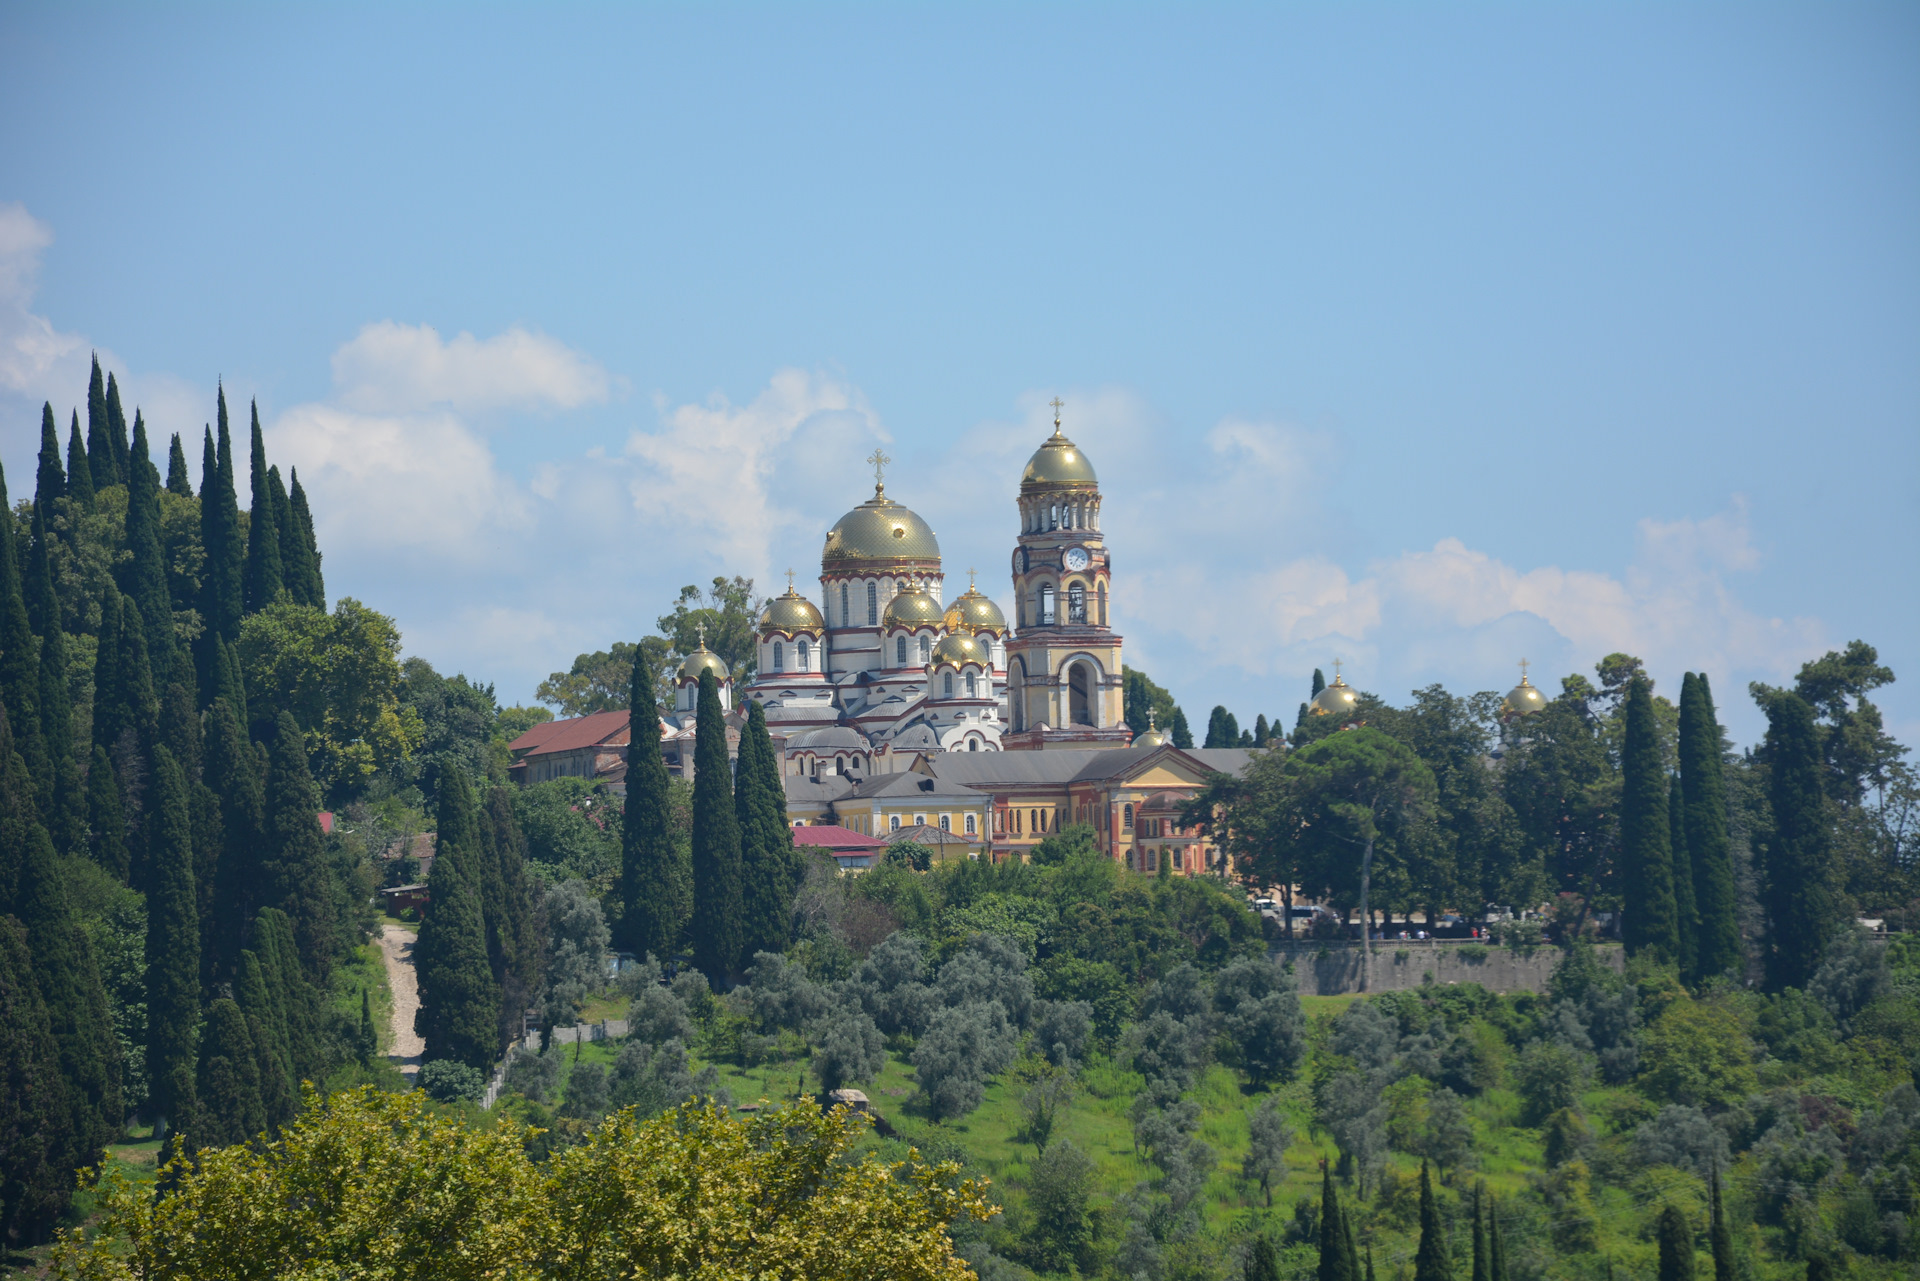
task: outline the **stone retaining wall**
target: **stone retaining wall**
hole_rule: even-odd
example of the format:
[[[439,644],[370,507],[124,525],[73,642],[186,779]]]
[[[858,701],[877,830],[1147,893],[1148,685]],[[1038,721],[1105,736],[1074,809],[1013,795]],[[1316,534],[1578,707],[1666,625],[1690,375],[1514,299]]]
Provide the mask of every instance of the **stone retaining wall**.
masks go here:
[[[1557,947],[1544,944],[1522,950],[1449,940],[1390,940],[1374,942],[1371,992],[1414,989],[1429,981],[1439,984],[1476,982],[1494,992],[1542,991],[1562,955]],[[1358,941],[1302,942],[1272,944],[1269,951],[1279,959],[1292,961],[1302,995],[1341,995],[1361,992],[1362,949]],[[1601,963],[1617,970],[1624,969],[1623,951],[1617,946],[1600,946],[1595,953]]]

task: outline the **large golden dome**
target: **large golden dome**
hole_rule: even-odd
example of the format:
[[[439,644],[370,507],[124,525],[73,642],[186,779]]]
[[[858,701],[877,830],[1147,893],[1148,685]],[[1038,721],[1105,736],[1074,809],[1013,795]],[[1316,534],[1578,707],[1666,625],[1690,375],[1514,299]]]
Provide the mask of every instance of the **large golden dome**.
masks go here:
[[[1097,485],[1097,477],[1091,464],[1074,443],[1064,436],[1056,419],[1054,434],[1030,457],[1023,473],[1021,483],[1023,491],[1033,488],[1066,487],[1092,487]]]
[[[1149,729],[1138,736],[1132,742],[1132,746],[1146,748],[1154,748],[1166,745],[1170,740],[1168,733],[1158,728],[1156,723],[1153,709],[1149,707]]]
[[[930,666],[937,667],[944,665],[958,666],[969,663],[991,668],[991,657],[989,651],[970,635],[951,633],[939,640],[933,651]]]
[[[785,594],[768,601],[759,621],[759,627],[762,633],[780,633],[790,637],[801,632],[824,632],[824,620],[819,610],[790,586]]]
[[[1523,716],[1534,714],[1544,709],[1548,701],[1542,691],[1531,685],[1524,674],[1521,683],[1508,693],[1503,701],[1502,710],[1504,715]]]
[[[938,601],[916,580],[905,590],[896,595],[888,602],[882,617],[882,626],[888,628],[900,627],[915,628],[926,626],[941,626],[942,612]]]
[[[679,679],[698,681],[703,669],[712,670],[717,682],[724,683],[730,680],[730,671],[725,661],[718,655],[708,650],[703,642],[684,659],[679,671]]]
[[[935,533],[916,513],[876,492],[876,496],[844,515],[827,533],[822,558],[823,571],[855,566],[863,562],[937,562],[940,554]]]
[[[1336,674],[1335,680],[1313,698],[1308,707],[1309,715],[1347,715],[1357,710],[1358,697],[1356,691],[1346,684],[1340,675]]]
[[[972,586],[968,591],[956,599],[948,606],[943,619],[944,626],[950,631],[986,632],[1003,638],[1009,631],[1004,615],[993,601]]]

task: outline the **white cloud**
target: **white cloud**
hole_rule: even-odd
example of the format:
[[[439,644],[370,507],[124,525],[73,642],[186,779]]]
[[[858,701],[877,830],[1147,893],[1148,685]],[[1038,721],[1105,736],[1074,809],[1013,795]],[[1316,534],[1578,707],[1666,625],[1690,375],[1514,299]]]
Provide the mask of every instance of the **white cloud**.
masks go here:
[[[71,398],[77,370],[77,385],[84,396],[88,371],[89,348],[84,336],[58,331],[50,320],[31,311],[41,253],[53,243],[52,229],[32,216],[21,203],[0,204],[0,386],[29,400],[60,400],[62,393]]]
[[[608,373],[597,364],[554,339],[516,326],[483,341],[464,331],[447,341],[429,325],[407,325],[389,320],[368,324],[333,354],[332,369],[338,403],[369,413],[406,412],[444,405],[466,413],[505,408],[574,408],[607,400],[611,388]]]

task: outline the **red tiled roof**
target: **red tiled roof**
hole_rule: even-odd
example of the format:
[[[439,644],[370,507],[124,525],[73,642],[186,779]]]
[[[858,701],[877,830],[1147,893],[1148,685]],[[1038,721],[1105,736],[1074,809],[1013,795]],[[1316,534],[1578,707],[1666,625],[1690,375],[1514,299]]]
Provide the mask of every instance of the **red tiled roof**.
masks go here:
[[[599,745],[626,732],[631,717],[627,710],[593,713],[584,717],[543,723],[533,727],[509,744],[509,750],[519,758],[573,750]]]
[[[835,825],[809,825],[791,829],[795,846],[815,846],[838,852],[862,852],[879,847],[885,843],[879,839]]]

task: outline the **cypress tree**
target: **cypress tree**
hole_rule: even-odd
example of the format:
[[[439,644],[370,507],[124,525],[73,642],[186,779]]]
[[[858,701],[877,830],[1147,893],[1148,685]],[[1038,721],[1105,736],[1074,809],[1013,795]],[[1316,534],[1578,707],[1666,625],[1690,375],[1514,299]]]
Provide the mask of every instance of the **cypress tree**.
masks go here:
[[[1374,1267],[1371,1252],[1371,1247],[1369,1246],[1366,1252],[1365,1259],[1365,1281],[1375,1281]]]
[[[168,492],[186,498],[195,497],[181,436],[174,432],[171,437],[166,488]]]
[[[1658,1254],[1658,1281],[1694,1281],[1694,1259],[1692,1233],[1684,1215],[1677,1207],[1669,1204],[1662,1210],[1657,1222]]]
[[[114,451],[108,439],[109,431],[105,384],[96,352],[92,360],[88,396],[89,415],[86,452],[81,455],[87,460],[90,490],[97,491],[122,482],[123,474],[116,468]],[[81,480],[71,463],[68,469],[69,485],[77,485]],[[78,440],[77,412],[74,419],[74,438]]]
[[[234,1000],[223,997],[212,1002],[202,1035],[196,1087],[197,1105],[195,1118],[198,1132],[190,1136],[196,1147],[229,1146],[244,1143],[263,1132],[267,1124],[261,1096],[257,1050],[245,1015]]]
[[[1665,964],[1675,962],[1678,954],[1677,927],[1665,779],[1649,679],[1637,674],[1628,685],[1622,753],[1621,852],[1624,910],[1623,935],[1629,954],[1649,953]]]
[[[172,751],[191,785],[201,780],[203,755],[201,717],[198,709],[197,688],[190,660],[176,649],[170,671],[166,673],[164,693],[159,702],[159,739]]]
[[[34,976],[25,931],[13,917],[0,914],[0,1240],[31,1244],[44,1240],[72,1200],[73,1172],[57,1163],[72,1147],[64,1084],[60,1076],[57,1048]]]
[[[1681,974],[1691,980],[1697,976],[1699,922],[1694,892],[1694,882],[1689,848],[1686,842],[1683,786],[1679,776],[1675,774],[1669,778],[1668,811],[1676,917],[1677,962]]]
[[[50,762],[44,740],[38,700],[41,671],[38,650],[25,601],[15,538],[8,530],[0,540],[0,696],[13,722],[11,739],[35,785],[50,777]],[[10,516],[4,472],[0,471],[0,512]]]
[[[1322,670],[1317,667],[1313,670],[1309,702],[1326,688],[1326,682]]]
[[[49,402],[43,402],[42,430],[36,478],[35,504],[42,504],[51,512],[54,501],[66,496],[66,477],[61,465],[56,422]]]
[[[1350,1248],[1350,1241],[1329,1167],[1323,1161],[1323,1185],[1317,1274],[1317,1281],[1358,1281]]]
[[[1258,714],[1253,732],[1254,745],[1258,747],[1265,747],[1271,735],[1271,729],[1264,714]]]
[[[689,930],[696,963],[715,982],[742,969],[744,937],[741,894],[741,837],[733,800],[732,773],[727,749],[726,724],[712,670],[701,671],[697,708],[692,823],[693,910]]]
[[[110,372],[107,376],[106,395],[106,408],[108,432],[108,442],[111,450],[115,471],[120,483],[127,483],[132,474],[128,443],[127,425],[116,376]]]
[[[276,1012],[276,1019],[284,1023],[292,1071],[296,1080],[318,1078],[328,1063],[317,990],[308,980],[300,962],[293,923],[285,913],[271,907],[259,910],[252,931],[254,947],[265,978],[268,995]]]
[[[1725,1214],[1722,1179],[1716,1162],[1710,1172],[1709,1187],[1709,1240],[1714,1270],[1714,1281],[1735,1281],[1736,1274],[1730,1229]]]
[[[68,482],[66,495],[77,507],[92,508],[97,488],[87,453],[81,437],[76,413],[71,420],[67,451],[66,471]]]
[[[1471,1210],[1472,1214],[1472,1281],[1491,1281],[1487,1234],[1484,1220],[1483,1195],[1484,1184],[1477,1180],[1474,1185]]]
[[[68,657],[65,634],[52,582],[48,535],[42,513],[37,505],[33,512],[31,547],[25,580],[29,619],[42,619],[44,628],[39,646],[40,666],[37,690],[42,732],[48,764],[43,789],[36,794],[40,811],[58,850],[66,854],[78,853],[86,844],[86,809],[85,786],[77,758],[68,687]]]
[[[265,874],[261,859],[264,825],[263,783],[258,759],[229,703],[221,697],[208,709],[205,726],[203,780],[219,801],[220,842],[213,885],[212,902],[205,937],[209,955],[209,973],[215,981],[235,978],[240,948],[263,901]]]
[[[1684,679],[1680,709],[1679,752],[1688,851],[1693,872],[1696,910],[1700,920],[1696,951],[1696,974],[1701,978],[1724,974],[1741,965],[1741,942],[1737,919],[1737,902],[1731,861],[1726,791],[1722,767],[1721,739],[1707,676],[1689,673]]]
[[[534,904],[525,869],[526,839],[514,817],[511,788],[497,786],[489,788],[482,820],[482,835],[490,840],[499,869],[503,891],[502,944],[506,954],[506,970],[511,979],[517,980],[518,988],[505,993],[511,1007],[512,1000],[529,997],[538,985],[541,968],[541,943],[536,926]]]
[[[217,660],[218,643],[236,640],[243,611],[243,577],[245,550],[240,537],[240,517],[234,486],[231,439],[223,389],[218,402],[219,431],[217,439],[209,432],[203,450],[203,474],[200,499],[204,562],[202,582],[203,673],[210,671]],[[211,691],[215,684],[203,674],[203,687]]]
[[[1171,730],[1172,745],[1178,749],[1187,750],[1193,748],[1193,740],[1188,722],[1183,709],[1176,705]]]
[[[1255,1234],[1243,1270],[1244,1281],[1281,1281],[1277,1257],[1271,1244],[1264,1234]]]
[[[1497,1210],[1497,1197],[1490,1197],[1488,1203],[1488,1219],[1489,1253],[1491,1281],[1508,1281],[1503,1235],[1500,1228]]]
[[[1421,1233],[1415,1260],[1415,1281],[1451,1281],[1451,1257],[1448,1251],[1433,1194],[1427,1165],[1423,1161],[1420,1182],[1420,1215]]]
[[[244,609],[247,614],[257,612],[274,603],[282,588],[279,525],[268,480],[263,438],[256,403],[252,405],[250,487],[250,515],[243,583]]]
[[[489,962],[480,893],[470,863],[475,857],[471,847],[448,841],[442,833],[428,881],[429,907],[414,948],[420,1003],[415,1019],[415,1031],[425,1040],[424,1060],[453,1059],[479,1068],[489,1065],[495,1056],[499,999]]]
[[[267,486],[273,512],[277,551],[279,556],[282,586],[290,598],[299,603],[294,584],[299,562],[303,559],[306,547],[291,509],[290,500],[277,466],[269,466],[267,473]]]
[[[143,417],[137,414],[128,466],[126,529],[128,558],[120,564],[117,575],[121,591],[132,601],[142,616],[155,687],[164,689],[173,667],[173,615],[160,534],[159,477],[149,458],[149,446]]]
[[[302,965],[314,983],[324,983],[330,970],[336,931],[334,888],[318,820],[320,797],[309,772],[303,737],[289,713],[280,712],[270,751],[264,799],[264,840],[268,902],[289,916]]]
[[[127,778],[128,764],[157,738],[158,705],[152,690],[151,677],[138,610],[131,608],[110,583],[104,585],[102,600],[102,624],[96,655],[93,742],[113,755],[123,785],[135,790],[143,780]]]
[[[654,674],[643,645],[635,645],[630,688],[630,741],[628,746],[623,832],[621,944],[638,955],[666,959],[677,949],[685,921],[692,871],[683,861],[675,827],[669,779],[659,745]]]
[[[162,1127],[172,1111],[169,1092],[176,1070],[194,1063],[199,1012],[200,929],[185,775],[171,753],[163,746],[153,749],[155,805],[150,843],[145,951],[148,1040],[146,1054],[154,1106]]]
[[[735,777],[735,810],[741,836],[744,954],[749,957],[759,951],[784,952],[791,941],[790,921],[795,875],[793,842],[785,815],[785,800],[778,762],[760,702],[749,699],[747,723],[742,727]]]
[[[31,796],[16,793],[25,771],[8,763],[3,776],[5,795],[0,795],[0,826],[8,827],[7,854],[18,859],[13,913],[24,926],[36,983],[47,1008],[49,1027],[59,1051],[61,1073],[66,1086],[66,1111],[70,1145],[56,1160],[67,1171],[97,1162],[104,1146],[118,1132],[121,1119],[120,1061],[107,1001],[92,948],[69,899],[59,860],[45,829],[33,814]],[[0,732],[0,750],[8,736]]]
[[[246,695],[244,678],[236,644],[217,640],[214,662],[212,697],[225,699],[243,728],[251,724]]]
[[[295,589],[296,598],[300,603],[325,610],[326,604],[321,559],[307,497],[295,469],[291,473],[291,490],[289,496],[289,508],[290,514],[304,544],[299,565],[303,583]]]
[[[120,785],[105,747],[94,745],[87,781],[87,799],[90,853],[96,863],[122,881],[128,880],[131,871]]]
[[[371,1063],[378,1051],[378,1038],[370,1007],[370,999],[368,990],[362,986],[360,1019],[356,1039],[356,1051],[358,1059],[363,1065]]]
[[[1821,962],[1838,910],[1827,811],[1821,783],[1821,763],[1811,707],[1796,693],[1771,690],[1765,703],[1770,724],[1765,739],[1773,829],[1764,849],[1764,901],[1768,932],[1767,977],[1772,989],[1804,988]]]
[[[293,1116],[298,1106],[298,1083],[294,1073],[285,1002],[276,1001],[257,955],[251,949],[240,952],[239,978],[235,985],[235,1000],[248,1021],[249,1030],[256,1046],[263,1111],[267,1125],[278,1127]]]

